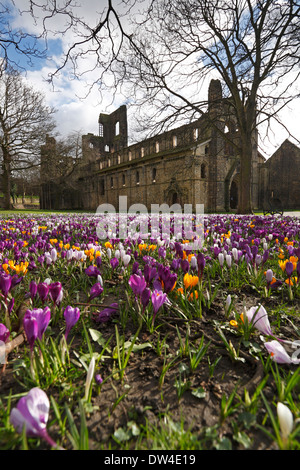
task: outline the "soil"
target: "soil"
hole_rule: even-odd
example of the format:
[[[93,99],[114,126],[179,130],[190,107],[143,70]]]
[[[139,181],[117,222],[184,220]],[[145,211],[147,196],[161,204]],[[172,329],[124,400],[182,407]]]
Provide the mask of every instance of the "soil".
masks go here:
[[[136,441],[125,438],[129,431],[128,423],[134,422],[137,427],[156,425],[167,415],[175,423],[184,422],[184,428],[203,440],[203,448],[212,449],[218,447],[214,438],[205,438],[209,429],[218,439],[218,443],[231,441],[231,449],[245,449],[244,445],[234,438],[234,422],[240,422],[240,408],[221,422],[220,415],[222,397],[228,398],[236,387],[237,392],[233,403],[238,404],[240,398],[244,400],[245,388],[251,396],[265,376],[261,360],[252,355],[244,345],[240,346],[240,337],[229,331],[225,331],[226,338],[232,342],[242,360],[233,361],[216,331],[215,322],[224,322],[224,309],[222,304],[216,300],[211,310],[203,312],[202,319],[186,321],[167,313],[156,318],[160,326],[152,335],[144,325],[139,334],[139,344],[150,343],[151,347],[132,352],[122,381],[114,373],[114,360],[105,359],[98,371],[104,380],[100,387],[93,389],[92,401],[93,411],[87,414],[87,422],[91,449],[122,449],[122,444],[133,449]],[[265,450],[276,449],[276,444],[255,424],[262,423],[267,410],[260,404],[254,422],[247,425],[239,425],[250,439],[249,449],[254,450]],[[189,364],[189,357],[179,358],[178,353],[180,348],[178,331],[184,341],[188,333],[189,342],[196,345],[204,335],[204,344],[209,344],[206,354],[194,373],[183,368]],[[12,369],[14,359],[22,355],[22,345],[11,353],[6,369],[0,376],[1,396],[7,396],[11,390],[14,394],[25,392],[14,378]],[[99,330],[106,341],[112,336],[111,349],[114,345],[115,335],[115,324],[119,324],[116,317],[104,323],[95,323],[94,328]],[[270,405],[277,395],[275,384],[271,373],[263,392]],[[159,356],[156,347],[163,338],[166,338],[167,363],[176,360],[161,380],[165,357],[164,350]],[[246,305],[248,308],[259,303],[252,292],[246,292],[239,300],[240,306]],[[297,339],[295,332],[288,322],[282,319],[280,326],[280,332],[290,339]],[[124,332],[125,340],[130,340],[137,331],[137,326],[129,320]],[[181,373],[182,382],[189,381],[189,385],[179,398],[175,384]],[[280,302],[271,298],[266,300],[264,304],[267,310]],[[47,391],[58,399],[59,391],[54,388]],[[144,440],[142,444],[144,449],[151,448],[151,443]],[[82,340],[82,335],[74,338],[73,347]],[[262,346],[258,334],[254,340]],[[218,360],[212,373],[210,366]],[[102,347],[95,345],[95,350],[100,352]],[[55,429],[51,429],[51,434],[55,439]],[[293,318],[293,322],[297,327],[297,319]],[[263,357],[267,357],[264,350]]]

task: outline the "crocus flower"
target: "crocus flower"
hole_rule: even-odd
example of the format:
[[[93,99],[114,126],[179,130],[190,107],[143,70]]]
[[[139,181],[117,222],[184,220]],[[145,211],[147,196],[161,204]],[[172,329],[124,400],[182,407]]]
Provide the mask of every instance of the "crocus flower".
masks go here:
[[[293,417],[293,415],[291,411],[287,406],[280,402],[278,402],[277,405],[277,413],[282,439],[283,437],[283,440],[289,439],[288,438],[293,429],[294,422]]]
[[[260,306],[251,307],[246,313],[247,315],[248,321],[263,334],[273,336],[268,317],[268,315],[264,307],[260,305]]]
[[[288,277],[290,278],[293,272],[294,267],[292,262],[288,261],[285,266],[285,270]]]
[[[231,305],[232,299],[231,300],[231,295],[229,294],[226,299],[224,308],[225,310],[225,314],[227,315],[229,311]]]
[[[199,280],[198,276],[194,276],[187,273],[186,273],[183,279],[184,285],[187,290],[189,287],[193,287],[197,285]]]
[[[37,283],[35,281],[31,281],[30,284],[29,288],[31,299],[32,299],[36,296],[37,292]]]
[[[94,265],[90,265],[89,267],[85,269],[85,274],[90,277],[98,277],[96,276],[100,275],[100,273],[99,269],[95,266]]]
[[[146,308],[149,302],[151,296],[151,292],[149,288],[146,287],[142,293],[141,296],[141,302],[144,308]]]
[[[218,255],[218,259],[221,267],[223,267],[224,261],[224,255],[223,253],[219,253]]]
[[[94,319],[97,322],[105,322],[109,320],[113,314],[117,312],[118,308],[118,303],[112,303],[110,306],[105,308],[98,313],[96,315]]]
[[[90,294],[89,301],[90,301],[97,297],[101,295],[103,291],[103,288],[99,282],[93,285],[90,290]]]
[[[266,272],[266,277],[267,285],[269,286],[273,279],[273,271],[270,269],[269,268]]]
[[[200,278],[202,277],[205,266],[205,257],[203,253],[198,253],[197,257],[198,271],[198,275]]]
[[[281,343],[276,340],[274,340],[269,342],[265,342],[264,345],[271,357],[273,361],[279,364],[299,364],[300,360],[296,358],[291,357],[287,352]]]
[[[51,300],[52,298],[53,303],[57,305],[61,303],[62,298],[63,294],[63,290],[62,285],[58,280],[57,282],[51,283],[49,287],[49,293]]]
[[[37,287],[37,291],[40,298],[43,303],[46,301],[49,291],[49,284],[46,282],[41,282],[43,283],[39,283]]]
[[[9,330],[4,324],[0,323],[0,341],[5,342],[3,343],[7,342],[8,339],[10,335],[10,331]]]
[[[57,259],[57,252],[56,248],[53,248],[51,251],[50,256],[52,261],[55,262]]]
[[[50,321],[51,316],[51,312],[49,307],[46,306],[44,309],[40,308],[35,308],[31,310],[28,309],[25,313],[24,320],[29,317],[35,319],[37,323],[38,328],[37,332],[37,336],[41,341]]]
[[[72,327],[76,324],[80,317],[80,309],[76,307],[74,308],[68,305],[64,311],[64,315],[63,313],[66,322],[66,326],[65,337],[67,339],[69,333]]]
[[[10,275],[11,274],[1,273],[0,274],[0,289],[6,298],[11,288],[12,279]]]
[[[144,268],[144,273],[143,271],[144,277],[148,285],[152,282],[152,281],[157,275],[157,270],[156,268],[151,266],[148,264],[146,264]]]
[[[124,266],[127,267],[129,265],[131,258],[130,254],[125,254],[124,256],[123,254],[122,261]]]
[[[31,351],[33,351],[33,347],[36,340],[38,336],[38,324],[37,320],[33,317],[29,315],[27,317],[25,314],[23,321],[23,325],[24,329]]]
[[[160,291],[154,290],[154,291],[151,296],[151,300],[153,308],[153,313],[154,311],[153,318],[153,322],[158,311],[165,302],[166,302],[167,298],[167,294]]]
[[[119,262],[118,258],[115,257],[111,259],[110,262],[112,268],[115,269],[119,266]]]
[[[232,256],[228,254],[226,256],[226,262],[228,267],[230,268],[232,263]]]
[[[164,289],[163,289],[165,293],[167,293],[171,292],[174,288],[176,284],[177,280],[177,275],[176,273],[172,273],[170,272],[168,277],[164,280]]]
[[[145,278],[136,274],[132,274],[130,277],[128,282],[135,295],[140,296],[145,288],[147,284]]]
[[[101,385],[103,381],[103,379],[100,374],[96,374],[95,377],[95,382],[98,384],[96,385]]]
[[[49,437],[46,426],[48,420],[50,404],[49,400],[45,392],[39,388],[35,387],[25,396],[20,399],[16,407],[12,409],[10,416],[10,422],[20,434],[25,426],[26,435],[31,436],[39,437],[43,439],[51,445],[51,447],[57,447],[56,443]]]

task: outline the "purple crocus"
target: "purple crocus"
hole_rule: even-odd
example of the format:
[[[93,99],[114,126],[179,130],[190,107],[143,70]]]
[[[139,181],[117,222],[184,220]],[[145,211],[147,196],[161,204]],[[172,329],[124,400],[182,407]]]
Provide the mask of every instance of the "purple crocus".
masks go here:
[[[42,340],[43,336],[50,321],[51,316],[51,312],[49,307],[45,307],[44,309],[40,308],[35,308],[31,310],[27,310],[25,313],[24,319],[23,321],[28,318],[35,319],[38,327],[37,334],[38,339]]]
[[[96,322],[104,322],[108,321],[111,317],[111,316],[117,312],[118,308],[118,303],[112,303],[110,306],[105,308],[98,313],[96,314],[95,318],[94,318]]]
[[[64,315],[63,313],[66,322],[66,326],[65,337],[67,339],[69,333],[73,326],[76,324],[80,317],[80,309],[76,307],[74,308],[68,305],[64,311]]]
[[[63,290],[62,285],[59,281],[55,282],[54,282],[49,285],[49,295],[52,300],[54,304],[59,305],[61,302],[63,294]]]
[[[7,342],[8,339],[10,335],[10,331],[9,330],[4,324],[0,323],[0,341],[5,342],[3,343]]]
[[[115,257],[111,259],[110,262],[112,268],[115,269],[119,266],[119,262],[118,258]]]
[[[203,273],[205,266],[205,257],[203,253],[198,253],[197,257],[198,273],[199,278],[201,279],[203,275]]]
[[[300,359],[291,357],[287,352],[281,343],[276,340],[274,340],[269,342],[265,342],[264,345],[271,357],[273,361],[279,364],[298,364],[300,363]]]
[[[288,261],[285,266],[285,270],[288,277],[289,278],[290,278],[293,272],[294,266],[293,268],[293,263],[289,261]]]
[[[28,436],[39,437],[45,440],[52,447],[57,447],[57,445],[48,434],[46,426],[48,420],[50,404],[46,393],[37,387],[35,387],[25,396],[20,399],[16,407],[12,409],[10,416],[10,421],[18,433],[21,433],[25,426],[25,431]]]
[[[153,315],[152,324],[154,323],[156,315],[159,310],[166,301],[167,299],[167,294],[160,291],[154,290],[151,296],[151,300],[153,308]]]
[[[90,277],[98,277],[96,276],[100,275],[100,270],[98,269],[99,268],[93,265],[90,265],[89,267],[85,269],[85,274]]]
[[[98,282],[93,285],[90,290],[90,294],[89,301],[90,301],[97,297],[101,295],[103,291],[103,287],[102,287],[100,282]]]
[[[132,274],[130,277],[128,282],[131,288],[136,296],[141,296],[141,295],[147,284],[145,278],[136,274]]]
[[[33,347],[36,340],[38,336],[38,323],[36,319],[30,315],[25,315],[23,319],[23,325],[24,329],[31,351],[33,351]]]
[[[269,336],[273,336],[268,317],[268,315],[265,309],[261,304],[260,306],[256,306],[252,307],[246,312],[248,320],[252,325],[262,333]]]
[[[43,283],[39,283],[37,287],[37,291],[40,298],[43,303],[45,302],[48,296],[49,290],[49,284],[45,282],[41,282]]]
[[[37,284],[36,282],[32,280],[30,283],[29,289],[31,298],[32,299],[36,296],[37,292]]]
[[[175,273],[170,272],[168,277],[165,278],[164,283],[164,289],[163,289],[165,293],[167,293],[171,292],[174,288],[175,285],[177,281],[177,274]]]
[[[11,288],[12,279],[10,275],[5,273],[0,273],[0,289],[2,292],[5,298],[6,298]]]
[[[150,289],[146,287],[143,291],[141,295],[141,302],[143,306],[144,310],[146,308],[150,300],[151,295],[151,291]]]
[[[151,266],[148,264],[146,264],[144,268],[144,273],[143,271],[144,277],[149,286],[152,281],[157,275],[157,270],[156,268]]]

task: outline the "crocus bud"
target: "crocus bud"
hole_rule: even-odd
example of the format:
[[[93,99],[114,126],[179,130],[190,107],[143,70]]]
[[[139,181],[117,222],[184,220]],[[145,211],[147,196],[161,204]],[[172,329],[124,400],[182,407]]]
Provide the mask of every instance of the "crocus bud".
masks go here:
[[[266,280],[268,284],[270,284],[273,278],[273,271],[270,269],[269,268],[266,272]]]
[[[37,293],[37,283],[35,281],[31,281],[30,284],[29,289],[32,300],[36,295]]]
[[[265,309],[262,305],[258,306],[252,307],[246,312],[248,320],[256,329],[257,329],[262,333],[266,335],[273,336],[268,317],[268,315]]]
[[[225,304],[225,314],[227,314],[229,310],[231,303],[231,298],[230,294],[229,294],[226,299]]]
[[[39,283],[37,287],[37,291],[40,298],[42,302],[45,302],[47,298],[49,291],[49,284],[45,282],[41,283]]]
[[[289,261],[286,263],[285,270],[288,277],[292,277],[291,276],[293,272],[293,263]]]
[[[0,323],[0,341],[1,341],[5,343],[8,339],[10,335],[10,331],[9,330],[4,324]]]
[[[57,282],[51,283],[49,287],[49,294],[54,304],[59,304],[62,297],[62,285],[58,280]]]
[[[96,283],[91,287],[89,301],[90,301],[98,296],[102,294],[103,290],[103,288],[100,283]]]
[[[277,402],[277,414],[282,437],[285,441],[288,438],[293,429],[293,415],[289,408],[281,402]]]
[[[218,255],[218,259],[221,267],[223,267],[224,261],[224,257],[223,253],[219,253]]]
[[[66,322],[66,326],[65,337],[67,340],[67,337],[72,327],[76,324],[80,317],[80,312],[79,308],[76,307],[74,308],[68,305],[64,311],[64,315],[63,313]]]
[[[226,262],[228,267],[230,268],[231,266],[232,260],[232,256],[230,255],[226,255]]]
[[[0,276],[0,289],[5,297],[7,296],[10,290],[11,286],[11,281],[12,283],[11,277],[9,274],[1,273]]]
[[[38,336],[38,324],[36,319],[30,315],[26,316],[25,314],[23,321],[23,325],[24,329],[31,351],[33,350],[34,343]]]

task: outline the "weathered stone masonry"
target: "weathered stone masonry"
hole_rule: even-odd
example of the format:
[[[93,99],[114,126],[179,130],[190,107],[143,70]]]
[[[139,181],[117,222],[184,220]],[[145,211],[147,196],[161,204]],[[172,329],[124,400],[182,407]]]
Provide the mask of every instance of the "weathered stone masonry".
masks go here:
[[[94,211],[103,203],[112,204],[117,211],[119,207],[119,196],[127,196],[128,207],[138,203],[144,204],[149,212],[152,204],[185,204],[191,204],[195,211],[196,204],[204,204],[205,212],[225,211],[237,208],[239,177],[239,158],[229,141],[238,137],[230,100],[223,99],[220,82],[212,79],[208,92],[208,113],[196,121],[132,145],[128,145],[127,111],[124,105],[111,114],[99,114],[99,135],[87,134],[82,137],[83,158],[81,164],[73,171],[71,181],[58,180],[55,176],[55,169],[42,164],[42,178],[41,209],[80,209]],[[257,209],[263,206],[271,179],[267,177],[269,170],[265,165],[265,160],[257,151],[257,147],[254,141],[253,146],[252,188],[253,207]],[[54,142],[50,138],[42,150],[42,161],[47,159],[47,154],[54,151]],[[219,133],[218,129],[228,132],[228,140]]]

